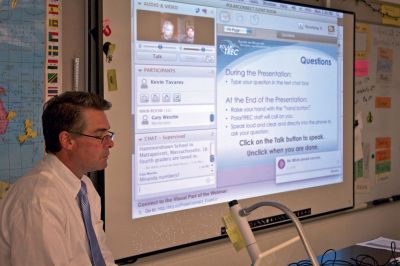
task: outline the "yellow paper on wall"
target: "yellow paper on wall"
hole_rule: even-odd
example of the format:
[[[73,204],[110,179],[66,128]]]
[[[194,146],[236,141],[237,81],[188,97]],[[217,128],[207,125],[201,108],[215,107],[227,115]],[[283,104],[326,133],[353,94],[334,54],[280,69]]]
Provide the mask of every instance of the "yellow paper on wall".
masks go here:
[[[107,74],[108,90],[110,91],[114,91],[118,90],[117,79],[117,74],[115,69],[109,69],[108,71],[107,69]]]
[[[234,246],[236,250],[237,251],[238,251],[245,247],[245,242],[241,233],[238,227],[230,213],[228,213],[222,217],[222,220],[225,226],[227,234],[228,234],[230,240]]]
[[[389,5],[381,5],[381,12],[384,14],[388,14],[382,16],[382,23],[391,25],[400,26],[400,8],[398,7],[393,6]]]
[[[360,72],[358,71],[360,68],[360,61],[358,60],[364,60],[362,62],[368,63],[368,61],[367,60],[370,48],[370,44],[371,40],[369,27],[367,24],[363,23],[357,22],[355,27],[356,31],[356,40],[355,46],[356,50],[355,53],[357,61],[356,60],[356,75],[360,76]],[[361,73],[366,73],[364,72],[366,71],[362,72]]]

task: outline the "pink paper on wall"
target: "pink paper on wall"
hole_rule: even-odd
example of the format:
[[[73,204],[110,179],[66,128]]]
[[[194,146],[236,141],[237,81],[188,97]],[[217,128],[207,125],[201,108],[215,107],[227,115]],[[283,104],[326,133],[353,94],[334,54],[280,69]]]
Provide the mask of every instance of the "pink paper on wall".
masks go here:
[[[368,60],[356,60],[355,63],[355,76],[358,77],[368,76],[369,69],[368,66],[369,63]]]

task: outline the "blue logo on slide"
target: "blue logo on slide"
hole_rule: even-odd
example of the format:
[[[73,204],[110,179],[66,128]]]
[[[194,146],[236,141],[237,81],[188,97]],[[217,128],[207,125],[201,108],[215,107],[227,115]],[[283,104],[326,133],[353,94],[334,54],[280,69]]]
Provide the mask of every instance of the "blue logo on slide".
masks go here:
[[[239,54],[239,46],[231,41],[232,40],[223,40],[219,45],[219,49],[223,54],[231,56],[238,56]]]

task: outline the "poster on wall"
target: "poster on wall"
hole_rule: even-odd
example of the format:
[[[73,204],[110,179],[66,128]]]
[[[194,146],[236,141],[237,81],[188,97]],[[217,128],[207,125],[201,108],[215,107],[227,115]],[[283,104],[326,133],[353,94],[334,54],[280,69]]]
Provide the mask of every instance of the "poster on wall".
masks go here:
[[[43,105],[48,98],[57,94],[61,78],[61,60],[60,56],[61,30],[61,1],[49,0],[29,0],[25,1],[0,1],[0,23],[1,27],[0,44],[0,200],[8,188],[35,165],[44,155],[44,143],[41,125],[41,117]],[[53,53],[56,47],[57,54]]]

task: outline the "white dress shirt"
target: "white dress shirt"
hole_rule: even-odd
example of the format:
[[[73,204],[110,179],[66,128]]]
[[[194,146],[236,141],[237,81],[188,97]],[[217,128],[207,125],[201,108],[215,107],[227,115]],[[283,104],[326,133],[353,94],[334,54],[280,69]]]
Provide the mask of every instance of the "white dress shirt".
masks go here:
[[[83,221],[78,202],[77,197],[81,185],[79,180],[54,154],[47,154],[46,158],[41,162],[25,176],[19,179],[6,194],[4,199],[0,203],[0,265],[71,265],[87,266],[91,265],[88,242]],[[93,225],[106,265],[115,265],[113,257],[106,244],[106,238],[103,229],[103,223],[100,217],[101,209],[100,198],[89,177],[85,176],[81,179],[86,183],[87,187]]]

